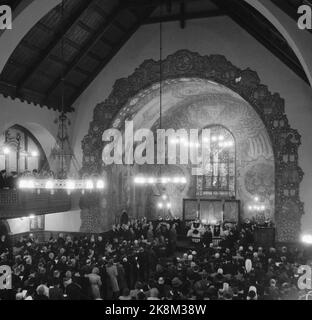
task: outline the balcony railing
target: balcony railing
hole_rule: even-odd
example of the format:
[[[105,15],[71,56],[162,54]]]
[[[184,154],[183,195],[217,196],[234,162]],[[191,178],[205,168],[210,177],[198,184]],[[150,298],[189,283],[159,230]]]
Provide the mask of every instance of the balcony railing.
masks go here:
[[[45,214],[70,211],[71,207],[71,197],[65,192],[56,192],[52,195],[49,191],[42,190],[39,194],[36,190],[32,191],[4,190],[0,190],[0,218],[5,219],[24,217],[33,214]]]

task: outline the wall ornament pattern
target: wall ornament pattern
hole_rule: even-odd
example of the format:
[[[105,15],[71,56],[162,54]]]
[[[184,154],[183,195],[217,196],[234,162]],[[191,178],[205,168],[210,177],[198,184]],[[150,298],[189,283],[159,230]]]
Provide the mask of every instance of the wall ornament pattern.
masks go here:
[[[301,228],[301,218],[304,213],[304,205],[300,199],[299,190],[304,174],[298,163],[298,149],[301,144],[301,137],[297,130],[290,127],[285,110],[285,102],[278,93],[271,93],[266,85],[262,84],[257,73],[249,68],[242,70],[235,66],[222,55],[203,56],[198,53],[185,50],[179,50],[162,61],[162,80],[194,77],[209,80],[225,86],[238,94],[252,106],[264,123],[272,143],[275,161],[275,219],[277,242],[294,242],[298,240]],[[102,174],[104,170],[109,177],[109,168],[103,168],[102,155],[103,144],[102,135],[105,130],[112,127],[112,121],[125,104],[141,91],[153,85],[159,84],[160,78],[160,62],[150,59],[143,62],[129,77],[120,79],[115,82],[112,92],[106,100],[95,107],[93,117],[88,133],[82,141],[83,159],[82,173],[94,174],[92,173]],[[94,209],[97,215],[100,209]]]

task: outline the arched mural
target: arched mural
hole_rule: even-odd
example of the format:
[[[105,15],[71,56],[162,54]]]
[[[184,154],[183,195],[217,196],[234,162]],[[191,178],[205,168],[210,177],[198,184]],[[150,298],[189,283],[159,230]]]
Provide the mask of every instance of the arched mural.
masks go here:
[[[184,129],[188,131],[192,129],[203,129],[218,124],[229,130],[235,138],[236,160],[236,197],[241,200],[243,218],[252,218],[260,214],[247,209],[253,203],[256,196],[261,198],[261,202],[265,205],[266,209],[262,216],[274,220],[275,195],[274,166],[274,154],[268,133],[263,122],[253,107],[238,95],[224,86],[205,79],[191,78],[169,79],[163,82],[162,129]],[[168,165],[162,168],[162,174],[171,176],[184,174],[187,178],[188,184],[184,187],[172,185],[163,186],[159,188],[141,191],[139,187],[134,187],[127,175],[128,168],[118,165],[112,167],[112,182],[117,198],[124,197],[131,199],[130,191],[115,185],[114,181],[119,181],[123,171],[124,181],[129,181],[134,192],[141,194],[132,210],[137,213],[136,205],[144,203],[152,204],[144,211],[150,214],[149,218],[156,218],[159,214],[156,204],[160,194],[164,193],[168,195],[172,204],[171,212],[173,216],[182,217],[182,198],[196,198],[196,178],[191,171],[197,167],[191,165]],[[133,120],[134,125],[134,131],[140,128],[148,128],[155,132],[159,127],[159,85],[154,85],[142,91],[127,102],[117,115],[112,120],[112,127],[123,132],[125,121]],[[140,166],[134,165],[130,170],[134,176],[142,173],[152,176],[158,174],[159,166],[150,165]],[[124,201],[117,201],[120,205],[129,209],[129,205]]]
[[[300,222],[303,211],[303,205],[299,197],[299,186],[304,174],[298,165],[298,148],[300,144],[300,136],[297,131],[290,128],[284,109],[284,100],[277,94],[270,93],[267,87],[261,84],[257,73],[249,69],[240,70],[220,55],[204,56],[185,50],[180,50],[163,61],[164,101],[164,111],[163,127],[180,128],[203,128],[208,125],[215,124],[223,125],[233,132],[237,143],[237,165],[238,197],[242,198],[242,205],[246,206],[253,195],[258,194],[264,198],[276,223],[278,241],[297,241],[300,230]],[[88,134],[82,142],[83,154],[83,172],[98,173],[105,171],[111,184],[106,196],[109,201],[115,197],[118,186],[118,174],[122,172],[127,181],[135,172],[135,168],[127,168],[103,167],[102,154],[103,147],[102,136],[105,129],[122,126],[123,121],[133,119],[135,124],[140,123],[141,127],[151,128],[156,127],[159,116],[159,61],[147,60],[129,77],[116,81],[112,93],[104,102],[96,106]],[[106,207],[95,210],[94,214],[101,215],[107,223],[113,222],[115,213],[124,208],[133,210],[133,205],[138,197],[142,197],[142,192],[134,192],[127,183],[123,183],[125,191],[122,204],[106,201]],[[136,214],[152,211],[152,202],[145,200],[140,203],[141,208],[136,208]],[[194,185],[189,185],[182,192],[182,196],[189,196],[194,190]],[[93,223],[91,222],[83,231],[93,231]],[[95,216],[93,221],[99,221]],[[179,196],[181,200],[181,190]]]

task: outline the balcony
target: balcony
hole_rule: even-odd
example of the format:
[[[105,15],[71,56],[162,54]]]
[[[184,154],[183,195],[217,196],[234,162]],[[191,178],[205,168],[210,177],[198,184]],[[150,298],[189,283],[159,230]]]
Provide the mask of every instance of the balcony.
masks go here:
[[[36,191],[32,191],[4,190],[0,190],[0,218],[5,219],[18,218],[27,216],[31,214],[46,214],[69,211],[71,208],[71,196],[64,192],[56,192],[52,195],[47,191],[41,191],[39,195]]]

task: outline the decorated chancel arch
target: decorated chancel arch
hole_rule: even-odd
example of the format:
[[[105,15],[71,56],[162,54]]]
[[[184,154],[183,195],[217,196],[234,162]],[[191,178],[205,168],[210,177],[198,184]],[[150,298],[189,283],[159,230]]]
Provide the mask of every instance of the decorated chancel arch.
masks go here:
[[[224,86],[233,91],[252,106],[262,121],[270,138],[274,154],[275,171],[275,222],[277,230],[277,240],[281,242],[292,242],[298,240],[301,226],[301,218],[304,212],[303,206],[299,194],[300,184],[303,178],[303,173],[298,164],[298,149],[301,143],[301,138],[298,132],[290,127],[285,111],[283,99],[276,93],[272,94],[265,85],[261,84],[257,73],[249,69],[242,70],[232,65],[225,57],[220,55],[202,56],[196,53],[185,50],[181,50],[163,60],[163,70],[162,81],[170,81],[175,79],[192,78],[209,80]],[[83,165],[82,172],[87,173],[101,173],[105,171],[109,178],[111,173],[109,168],[103,168],[102,153],[103,148],[102,135],[105,130],[112,127],[114,122],[118,121],[118,114],[126,104],[143,90],[159,83],[160,79],[159,67],[160,61],[146,60],[131,76],[116,81],[112,92],[106,100],[95,107],[93,120],[90,125],[89,131],[82,142],[83,156]],[[109,207],[108,202],[101,199],[97,210],[90,210],[89,215],[96,214],[102,217],[94,219],[90,216],[88,221],[97,220],[96,224],[109,223],[108,212],[112,212],[114,208]],[[94,230],[91,222],[83,231]],[[266,177],[262,176],[257,180],[265,181]],[[105,206],[101,206],[104,201]]]

